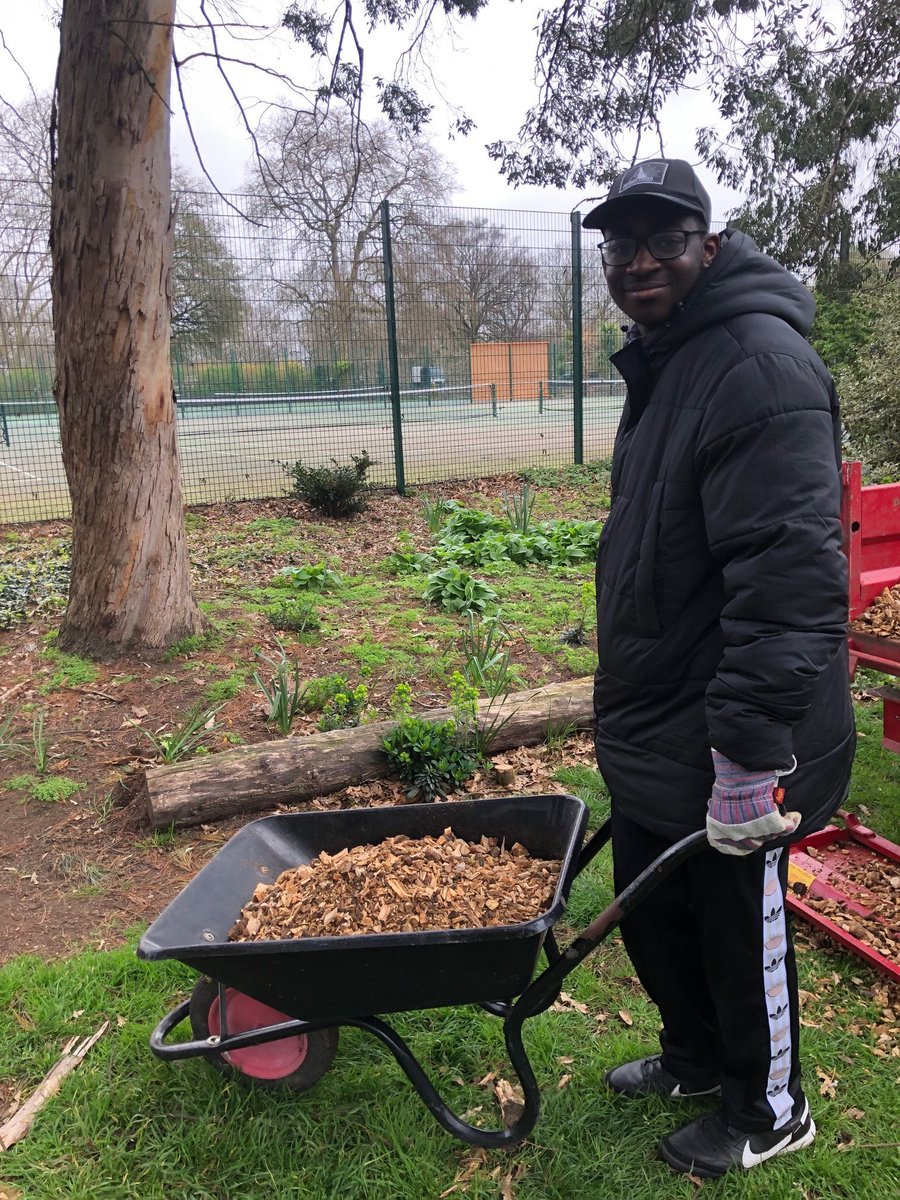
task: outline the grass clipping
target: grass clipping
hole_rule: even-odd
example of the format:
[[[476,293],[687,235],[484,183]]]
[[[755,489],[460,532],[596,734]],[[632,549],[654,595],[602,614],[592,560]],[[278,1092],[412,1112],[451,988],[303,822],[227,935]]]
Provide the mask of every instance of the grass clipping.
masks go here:
[[[900,640],[900,583],[885,590],[850,626],[855,630],[894,640]]]
[[[274,884],[259,884],[230,934],[232,942],[395,932],[414,932],[510,925],[533,920],[550,905],[562,869],[559,861],[534,858],[518,841],[511,847],[484,836],[474,844],[457,837],[449,827],[438,837],[393,836],[378,844],[345,848],[333,855],[322,852],[308,864],[283,871]]]

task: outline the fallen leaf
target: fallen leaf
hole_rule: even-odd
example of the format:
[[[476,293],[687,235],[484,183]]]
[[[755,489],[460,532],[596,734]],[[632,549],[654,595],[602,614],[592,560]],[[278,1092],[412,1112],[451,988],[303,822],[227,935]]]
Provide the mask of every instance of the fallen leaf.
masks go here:
[[[817,1066],[816,1073],[820,1081],[819,1095],[829,1098],[835,1098],[837,1086],[839,1076],[831,1076],[821,1068]]]
[[[561,1077],[558,1083],[558,1088],[561,1089],[567,1086],[572,1079],[572,1075],[567,1073],[562,1076]]]
[[[623,1009],[618,1011],[618,1016],[626,1026],[631,1027],[633,1024],[633,1018],[628,1010]]]
[[[865,1117],[865,1113],[861,1110],[855,1107],[851,1107],[845,1111],[843,1115],[855,1120],[860,1120]]]
[[[500,1105],[504,1124],[508,1127],[514,1124],[524,1110],[525,1105],[523,1092],[520,1088],[501,1078],[494,1087],[494,1093]]]

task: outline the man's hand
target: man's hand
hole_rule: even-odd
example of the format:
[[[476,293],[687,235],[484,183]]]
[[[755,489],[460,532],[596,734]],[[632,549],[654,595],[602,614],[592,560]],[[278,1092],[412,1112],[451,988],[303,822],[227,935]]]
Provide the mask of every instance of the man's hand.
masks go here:
[[[801,813],[783,811],[783,790],[779,785],[779,775],[790,773],[773,770],[760,772],[749,771],[714,750],[712,754],[716,778],[708,804],[707,835],[711,846],[725,854],[742,856],[750,853],[772,840],[791,833],[800,825]]]

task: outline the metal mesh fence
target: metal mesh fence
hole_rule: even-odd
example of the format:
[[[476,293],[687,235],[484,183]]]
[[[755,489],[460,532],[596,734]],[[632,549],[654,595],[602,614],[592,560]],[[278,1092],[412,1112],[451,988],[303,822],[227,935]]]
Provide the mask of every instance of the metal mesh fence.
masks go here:
[[[621,342],[620,319],[607,298],[598,256],[588,240],[579,265],[581,230],[568,214],[420,207],[391,211],[387,247],[380,214],[351,229],[311,223],[286,210],[267,211],[263,198],[189,192],[179,196],[174,265],[172,354],[184,496],[188,504],[277,496],[286,493],[285,464],[343,464],[364,451],[377,463],[368,476],[374,484],[396,486],[562,465],[604,456],[610,449],[624,393],[607,360]],[[68,516],[69,505],[52,392],[52,344],[46,202],[0,183],[0,523]],[[385,252],[392,261],[392,309],[386,298]],[[583,316],[573,341],[573,301]],[[583,368],[577,364],[580,332]]]

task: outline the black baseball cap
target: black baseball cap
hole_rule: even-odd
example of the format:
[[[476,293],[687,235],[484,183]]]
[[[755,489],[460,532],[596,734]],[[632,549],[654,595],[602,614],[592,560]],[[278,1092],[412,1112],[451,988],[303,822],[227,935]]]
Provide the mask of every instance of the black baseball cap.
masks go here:
[[[581,222],[585,229],[601,229],[613,215],[626,209],[632,197],[639,195],[653,196],[703,216],[708,228],[711,215],[711,200],[689,163],[685,160],[656,158],[634,165],[623,172],[615,179],[605,200],[589,212]]]

